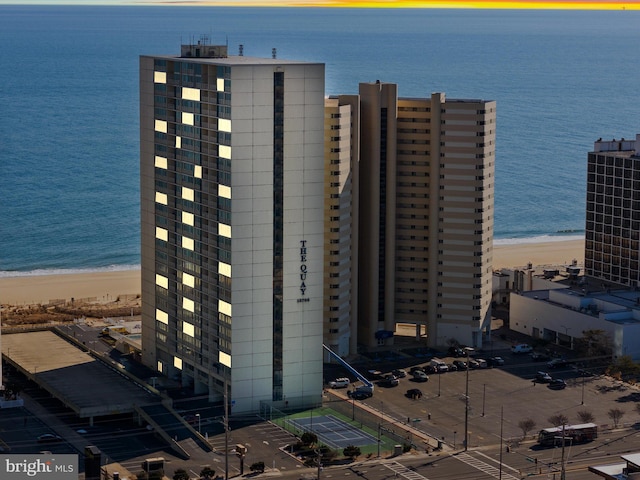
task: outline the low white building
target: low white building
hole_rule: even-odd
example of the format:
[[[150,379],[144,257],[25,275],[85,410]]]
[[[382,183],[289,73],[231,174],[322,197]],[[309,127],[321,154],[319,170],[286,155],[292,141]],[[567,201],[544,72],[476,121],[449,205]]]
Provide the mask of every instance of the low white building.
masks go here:
[[[630,355],[635,361],[640,361],[640,291],[609,291],[592,293],[564,288],[562,289],[536,290],[510,294],[510,329],[537,338],[544,339],[556,344],[573,347],[575,339],[582,338],[586,330],[601,330],[611,337],[614,356]]]

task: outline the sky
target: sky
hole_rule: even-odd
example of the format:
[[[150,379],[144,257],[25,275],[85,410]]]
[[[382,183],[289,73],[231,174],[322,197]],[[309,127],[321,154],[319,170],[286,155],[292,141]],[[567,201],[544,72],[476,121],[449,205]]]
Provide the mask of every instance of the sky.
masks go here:
[[[566,9],[589,10],[640,10],[640,0],[630,1],[574,0],[559,0],[555,1],[535,0],[388,0],[0,0],[0,4],[67,5],[154,5],[177,6],[261,6],[270,7],[274,6],[351,7],[374,8],[492,8],[515,9]]]

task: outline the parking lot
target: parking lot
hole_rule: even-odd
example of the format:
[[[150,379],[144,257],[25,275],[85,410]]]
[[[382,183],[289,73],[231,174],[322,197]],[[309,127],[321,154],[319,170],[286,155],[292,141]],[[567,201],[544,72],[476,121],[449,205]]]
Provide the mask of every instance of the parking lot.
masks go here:
[[[625,412],[623,423],[634,424],[640,415],[636,412],[634,401],[640,398],[640,391],[595,373],[580,371],[571,363],[548,365],[546,359],[537,362],[529,353],[513,354],[508,346],[504,345],[492,351],[492,356],[502,356],[505,365],[489,368],[478,368],[429,374],[426,382],[412,377],[411,368],[428,366],[432,363],[426,357],[390,362],[388,367],[382,362],[375,362],[376,369],[367,369],[367,364],[353,365],[360,371],[375,370],[376,377],[384,376],[401,365],[407,373],[406,377],[398,379],[398,385],[391,387],[376,386],[373,397],[361,401],[399,423],[409,424],[452,447],[461,445],[464,439],[464,422],[467,393],[469,402],[468,425],[468,446],[473,447],[499,443],[501,427],[504,439],[515,441],[522,438],[523,432],[517,423],[530,418],[537,425],[529,435],[550,426],[549,417],[559,413],[566,415],[571,423],[581,423],[577,412],[588,411],[593,415],[597,424],[603,429],[609,428],[612,422],[608,415],[610,409],[619,408]],[[547,371],[553,379],[563,380],[567,388],[554,388],[558,384],[534,382],[538,371]],[[466,357],[440,356],[447,365],[456,361],[466,361]],[[407,395],[407,391],[418,388],[422,393],[421,397]],[[591,372],[600,372],[602,368],[595,369]]]

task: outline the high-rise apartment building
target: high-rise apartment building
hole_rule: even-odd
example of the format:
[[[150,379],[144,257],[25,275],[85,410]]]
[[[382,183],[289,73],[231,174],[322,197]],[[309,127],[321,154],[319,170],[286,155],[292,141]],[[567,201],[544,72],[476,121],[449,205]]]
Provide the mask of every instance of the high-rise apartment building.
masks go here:
[[[359,97],[355,95],[344,95],[327,98],[325,102],[325,170],[324,174],[325,202],[325,252],[324,275],[325,302],[324,313],[324,342],[334,352],[343,357],[357,352],[358,328],[357,282],[358,266],[358,194],[359,122]]]
[[[228,55],[226,47],[200,43],[182,46],[180,55],[140,57],[141,192],[143,321],[142,326],[143,363],[213,400],[222,398],[226,387],[233,413],[258,410],[262,401],[302,406],[315,404],[321,399],[322,377],[324,222],[324,64]]]
[[[482,346],[482,330],[490,328],[492,264],[496,105],[494,101],[446,99],[443,93],[432,94],[430,98],[399,98],[396,84],[376,82],[360,84],[359,134],[358,283],[358,343],[370,347],[388,342],[397,322],[414,324],[418,334],[426,332],[429,346],[444,345],[453,340],[472,346]]]
[[[588,154],[587,173],[587,190],[585,240],[585,276],[634,288],[640,287],[640,150],[640,133],[635,140],[615,139],[608,141],[600,139],[594,143],[594,150]]]

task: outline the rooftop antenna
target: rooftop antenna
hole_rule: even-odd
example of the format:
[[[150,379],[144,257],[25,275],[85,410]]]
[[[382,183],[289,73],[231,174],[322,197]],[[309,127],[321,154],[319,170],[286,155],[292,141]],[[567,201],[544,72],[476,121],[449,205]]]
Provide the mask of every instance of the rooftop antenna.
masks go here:
[[[272,48],[272,58],[275,59],[277,58],[277,50],[276,48]]]
[[[239,56],[243,56],[244,46],[245,45],[241,44],[239,46]]]

